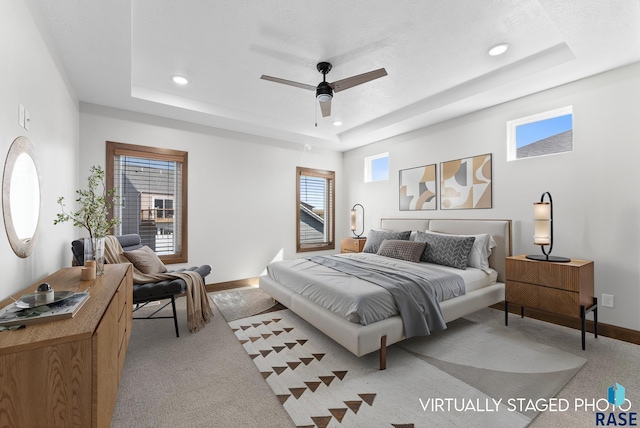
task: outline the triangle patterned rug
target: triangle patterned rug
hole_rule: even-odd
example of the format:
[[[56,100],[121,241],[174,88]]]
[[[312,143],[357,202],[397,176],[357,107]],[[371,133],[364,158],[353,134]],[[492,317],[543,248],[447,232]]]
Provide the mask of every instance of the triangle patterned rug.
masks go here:
[[[387,370],[378,370],[378,352],[358,358],[287,309],[228,322],[238,339],[297,427],[304,428],[319,427],[380,427],[401,428],[435,426],[460,427],[526,427],[537,414],[535,410],[527,409],[526,403],[555,396],[582,367],[587,360],[542,344],[525,340],[509,333],[508,329],[497,329],[465,319],[450,322],[447,330],[425,337],[414,338],[387,348]]]

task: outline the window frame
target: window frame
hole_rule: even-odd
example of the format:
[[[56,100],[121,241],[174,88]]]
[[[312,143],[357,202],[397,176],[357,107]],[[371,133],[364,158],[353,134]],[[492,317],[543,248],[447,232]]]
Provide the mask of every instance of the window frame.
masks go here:
[[[389,152],[381,153],[374,155],[364,157],[364,182],[366,183],[384,181],[389,181],[389,166],[387,162],[387,177],[383,179],[379,179],[375,180],[373,178],[373,162],[378,159],[387,158],[387,161],[389,161]]]
[[[302,167],[296,167],[296,252],[303,252],[327,250],[331,250],[335,249],[335,172]],[[320,243],[301,243],[300,222],[300,209],[301,203],[300,192],[301,188],[300,183],[300,179],[302,175],[306,176],[323,178],[330,181],[329,201],[330,209],[328,210],[325,208],[325,228],[328,228],[329,237],[327,241]],[[330,225],[326,226],[327,221]]]
[[[507,161],[515,161],[559,154],[568,153],[573,152],[573,139],[572,141],[571,150],[568,150],[556,152],[544,153],[539,155],[522,157],[517,157],[517,136],[516,138],[517,127],[520,126],[568,115],[572,115],[572,125],[571,129],[573,130],[573,105],[563,107],[531,115],[521,118],[512,120],[507,122]]]
[[[181,163],[181,198],[182,204],[180,208],[181,214],[180,229],[181,227],[180,240],[180,251],[176,253],[158,255],[164,264],[184,263],[188,262],[188,152],[184,151],[123,143],[106,141],[106,180],[107,188],[115,188],[114,175],[114,168],[115,156],[128,156],[161,161],[172,161]],[[113,218],[113,207],[109,212],[109,218]],[[174,203],[174,217],[176,209]]]

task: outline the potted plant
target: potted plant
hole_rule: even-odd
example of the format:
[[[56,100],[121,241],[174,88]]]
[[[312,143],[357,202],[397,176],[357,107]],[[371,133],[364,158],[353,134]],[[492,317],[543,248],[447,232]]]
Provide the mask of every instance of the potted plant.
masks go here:
[[[115,189],[106,190],[105,181],[105,171],[99,166],[92,166],[88,179],[88,190],[76,190],[77,197],[76,202],[80,207],[78,211],[68,213],[65,209],[64,197],[59,197],[57,201],[63,211],[57,215],[53,225],[72,220],[75,226],[85,228],[89,233],[89,240],[85,240],[85,255],[87,252],[87,245],[91,244],[91,252],[96,262],[96,275],[102,275],[104,268],[104,237],[112,232],[113,227],[121,222],[117,219],[108,217],[108,213],[112,206],[117,203],[118,198],[115,194]]]

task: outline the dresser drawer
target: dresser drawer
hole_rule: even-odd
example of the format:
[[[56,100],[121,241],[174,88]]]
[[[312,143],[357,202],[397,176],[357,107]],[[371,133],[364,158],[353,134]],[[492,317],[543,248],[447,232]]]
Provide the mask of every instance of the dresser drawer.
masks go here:
[[[539,287],[530,284],[507,280],[505,291],[505,299],[507,302],[522,306],[525,306],[533,308],[538,308],[539,304]]]
[[[593,263],[579,260],[573,260],[568,263],[553,263],[532,261],[523,257],[515,258],[506,258],[506,272],[507,280],[511,280],[520,282],[540,285],[557,289],[578,292],[593,289]]]
[[[580,295],[576,292],[572,292],[545,287],[539,287],[539,309],[550,312],[562,314],[572,317],[580,317]]]

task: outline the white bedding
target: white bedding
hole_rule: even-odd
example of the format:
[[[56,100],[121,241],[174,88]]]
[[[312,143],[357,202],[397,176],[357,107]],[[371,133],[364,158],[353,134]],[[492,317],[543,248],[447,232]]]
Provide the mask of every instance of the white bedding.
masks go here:
[[[268,276],[285,287],[351,322],[367,325],[398,314],[393,298],[386,289],[366,281],[304,259],[294,259],[271,263],[267,268]],[[414,268],[424,265],[461,275],[465,283],[467,293],[495,283],[498,273],[491,269],[489,273],[472,267],[464,270],[426,263],[413,263],[369,253],[356,253],[354,254],[343,254],[339,257],[352,258],[399,269]]]

